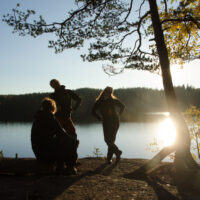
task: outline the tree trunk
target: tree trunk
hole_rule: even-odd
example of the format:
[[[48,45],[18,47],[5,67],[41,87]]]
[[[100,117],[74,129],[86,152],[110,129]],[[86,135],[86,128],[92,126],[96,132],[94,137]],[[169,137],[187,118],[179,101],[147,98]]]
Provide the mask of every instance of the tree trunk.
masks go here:
[[[158,154],[137,171],[144,172],[142,173],[147,173],[159,164],[161,161],[163,159],[172,152],[176,151],[174,164],[175,164],[177,175],[177,180],[181,180],[181,184],[186,183],[191,186],[196,187],[195,189],[200,189],[199,183],[200,177],[200,170],[198,164],[194,160],[190,152],[190,138],[188,129],[186,124],[184,120],[178,107],[177,101],[174,89],[170,70],[170,66],[167,49],[165,44],[163,32],[161,25],[159,16],[157,6],[156,0],[149,0],[150,10],[153,28],[154,30],[155,40],[159,57],[161,67],[163,83],[165,95],[168,105],[168,109],[170,113],[170,117],[171,117],[175,124],[176,129],[177,133],[176,141],[174,145],[170,147],[162,149]],[[187,174],[190,179],[183,178]]]
[[[168,55],[167,49],[165,44],[163,32],[160,21],[156,3],[156,0],[149,0],[150,9],[153,27],[154,29],[155,40],[159,57],[161,67],[163,84],[164,88],[165,95],[168,105],[168,109],[170,113],[170,115],[174,122],[177,130],[177,142],[180,141],[181,145],[180,146],[185,148],[190,149],[190,138],[188,129],[184,121],[178,106],[176,97],[173,85],[172,80],[170,69],[170,65]]]

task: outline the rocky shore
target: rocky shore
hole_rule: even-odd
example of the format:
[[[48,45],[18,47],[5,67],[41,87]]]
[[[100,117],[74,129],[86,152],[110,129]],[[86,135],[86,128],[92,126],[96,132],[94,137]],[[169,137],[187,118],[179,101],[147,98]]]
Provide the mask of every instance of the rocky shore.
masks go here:
[[[106,166],[104,158],[87,158],[79,159],[80,164],[77,175],[57,175],[47,166],[39,164],[35,159],[31,158],[16,159],[10,158],[5,158],[0,161],[0,199],[5,200],[66,200],[128,200],[151,200],[155,199],[164,200],[183,199],[174,181],[174,170],[173,163],[164,162],[148,176],[142,177],[133,175],[134,170],[143,165],[148,160],[142,159],[121,159],[118,165],[112,164]]]

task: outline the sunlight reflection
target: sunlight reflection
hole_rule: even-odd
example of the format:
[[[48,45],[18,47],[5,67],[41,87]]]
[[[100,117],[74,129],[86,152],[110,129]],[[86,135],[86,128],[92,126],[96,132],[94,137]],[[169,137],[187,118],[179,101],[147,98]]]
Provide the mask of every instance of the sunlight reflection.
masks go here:
[[[176,135],[176,130],[174,125],[172,121],[168,116],[167,118],[163,120],[163,121],[160,125],[158,129],[157,138],[159,143],[164,146],[168,146],[174,143]]]

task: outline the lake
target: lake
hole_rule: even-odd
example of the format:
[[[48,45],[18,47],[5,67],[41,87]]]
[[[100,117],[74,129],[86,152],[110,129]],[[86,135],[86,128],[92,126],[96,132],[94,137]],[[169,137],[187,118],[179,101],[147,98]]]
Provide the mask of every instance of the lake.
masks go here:
[[[165,141],[167,133],[171,125],[166,120],[170,118],[167,118],[162,121],[143,123],[121,123],[117,136],[116,143],[123,152],[122,157],[125,158],[153,158],[151,157],[157,153],[151,152],[146,150],[149,144],[153,142],[154,138],[160,139],[159,145],[159,149],[165,145],[166,141]],[[31,147],[30,136],[31,127],[32,123],[0,123],[0,150],[2,150],[5,157],[15,157],[16,152],[18,155],[18,157],[34,157]],[[80,144],[78,150],[78,154],[80,158],[91,156],[94,156],[94,152],[95,148],[98,148],[103,157],[106,155],[107,147],[103,139],[102,124],[76,124],[77,133]],[[165,136],[163,137],[163,133]]]

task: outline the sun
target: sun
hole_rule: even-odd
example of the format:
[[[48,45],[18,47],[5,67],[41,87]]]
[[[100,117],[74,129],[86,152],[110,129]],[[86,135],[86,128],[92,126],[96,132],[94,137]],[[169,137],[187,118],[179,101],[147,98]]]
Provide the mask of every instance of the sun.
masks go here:
[[[171,145],[175,142],[176,134],[176,130],[174,125],[172,121],[168,116],[167,118],[163,120],[163,121],[160,125],[158,131],[157,138],[160,143],[164,146],[166,147],[167,146]]]

